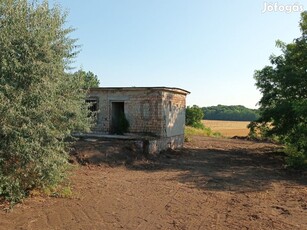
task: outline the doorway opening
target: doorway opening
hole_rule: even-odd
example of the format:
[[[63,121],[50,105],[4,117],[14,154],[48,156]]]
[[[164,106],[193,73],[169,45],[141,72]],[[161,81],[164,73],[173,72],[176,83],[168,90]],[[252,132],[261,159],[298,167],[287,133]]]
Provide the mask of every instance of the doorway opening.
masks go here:
[[[126,118],[125,117],[124,108],[124,102],[112,102],[112,118],[111,133],[116,134],[123,134],[123,128],[121,122],[122,124],[122,119]]]

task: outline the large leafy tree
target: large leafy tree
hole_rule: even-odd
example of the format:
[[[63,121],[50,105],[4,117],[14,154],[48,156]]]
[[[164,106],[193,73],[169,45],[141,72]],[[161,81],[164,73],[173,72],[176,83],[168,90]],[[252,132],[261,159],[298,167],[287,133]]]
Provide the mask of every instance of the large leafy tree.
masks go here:
[[[79,70],[73,74],[73,77],[79,78],[79,80],[83,82],[83,87],[86,89],[94,87],[99,87],[100,82],[97,75],[90,71],[87,72],[83,70]]]
[[[255,72],[256,86],[262,92],[262,97],[259,102],[261,119],[249,126],[253,129],[257,127],[265,127],[266,134],[270,136],[275,135],[283,142],[287,144],[289,152],[297,158],[299,164],[306,162],[307,154],[307,12],[303,12],[301,15],[300,28],[303,35],[296,39],[290,44],[286,44],[280,41],[276,42],[277,46],[281,48],[282,54],[278,56],[270,56],[271,66],[267,66],[262,69]]]
[[[67,165],[68,149],[66,140],[71,134],[73,130],[77,131],[90,130],[90,119],[88,115],[87,106],[84,101],[85,93],[77,79],[66,73],[72,60],[77,55],[75,41],[68,36],[73,29],[64,27],[66,15],[57,5],[51,9],[47,2],[34,1],[30,3],[26,0],[1,0],[0,5],[0,144],[0,196],[12,201],[17,201],[28,193],[32,188],[42,188],[50,186],[54,186],[64,178]]]

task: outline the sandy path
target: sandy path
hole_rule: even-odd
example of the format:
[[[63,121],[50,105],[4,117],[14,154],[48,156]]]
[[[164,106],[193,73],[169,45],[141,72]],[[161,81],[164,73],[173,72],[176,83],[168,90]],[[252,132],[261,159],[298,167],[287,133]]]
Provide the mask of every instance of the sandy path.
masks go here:
[[[283,170],[280,156],[276,157],[272,152],[274,145],[237,140],[203,138],[199,137],[187,144],[184,150],[165,153],[161,155],[154,161],[149,162],[141,161],[131,165],[111,167],[104,164],[100,166],[91,165],[77,167],[72,178],[73,197],[69,199],[36,197],[27,199],[23,204],[17,206],[9,213],[0,212],[0,229],[307,229],[307,198],[306,175]]]

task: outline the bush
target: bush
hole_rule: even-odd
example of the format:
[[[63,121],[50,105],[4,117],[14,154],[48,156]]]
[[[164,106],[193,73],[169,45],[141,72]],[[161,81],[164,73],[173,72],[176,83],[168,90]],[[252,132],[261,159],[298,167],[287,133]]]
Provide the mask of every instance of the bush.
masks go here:
[[[286,151],[287,155],[288,155],[287,160],[288,165],[294,168],[303,168],[307,169],[307,123],[301,123],[294,126],[293,127],[292,131],[288,133],[288,135],[282,139],[282,142],[285,143],[286,147]]]
[[[207,136],[220,137],[222,136],[221,133],[217,132],[213,132],[211,129],[206,127],[202,128],[201,129],[189,126],[186,126],[185,129],[185,139],[187,143],[189,141],[191,136]]]
[[[202,120],[204,116],[204,114],[203,110],[199,107],[195,105],[194,105],[191,107],[188,106],[186,109],[186,124],[187,126],[191,126],[195,128],[203,129],[204,127],[203,123],[202,125]]]
[[[270,138],[270,135],[269,137],[268,132],[270,129],[269,125],[265,123],[251,122],[250,122],[247,127],[250,130],[248,135],[251,139],[260,140],[264,140]]]
[[[299,151],[296,146],[288,145],[286,147],[286,151],[285,151],[287,154],[288,155],[286,159],[287,166],[298,169],[307,169],[307,158],[303,151]]]
[[[65,16],[58,7],[50,8],[46,1],[41,4],[37,2],[29,3],[25,0],[2,0],[0,6],[0,121],[0,196],[12,202],[17,202],[34,189],[43,189],[47,187],[54,187],[65,178],[68,165],[68,157],[69,143],[65,142],[73,130],[78,131],[85,131],[90,129],[91,119],[88,114],[85,98],[86,93],[80,86],[81,82],[77,78],[65,73],[71,60],[76,54],[74,40],[68,37],[72,29],[62,28],[65,22]]]
[[[119,117],[119,128],[118,132],[120,132],[117,134],[123,134],[128,132],[130,126],[129,122],[126,117],[124,112],[122,112]]]
[[[260,70],[255,71],[254,77],[256,81],[256,87],[260,90],[262,97],[259,102],[260,107],[259,112],[260,117],[255,122],[262,126],[266,125],[265,135],[271,137],[277,137],[279,141],[287,146],[289,164],[294,167],[300,167],[306,163],[307,153],[307,80],[306,64],[307,62],[307,11],[301,13],[300,27],[302,34],[299,38],[294,39],[292,43],[287,44],[281,41],[276,41],[276,46],[281,49],[281,54],[277,56],[271,54],[270,58],[271,65],[267,66]]]

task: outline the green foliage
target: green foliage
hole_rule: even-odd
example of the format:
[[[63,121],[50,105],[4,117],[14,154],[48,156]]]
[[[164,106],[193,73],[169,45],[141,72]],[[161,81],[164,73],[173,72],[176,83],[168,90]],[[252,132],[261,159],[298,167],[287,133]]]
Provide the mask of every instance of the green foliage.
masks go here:
[[[258,111],[254,109],[250,109],[240,105],[231,106],[221,105],[216,105],[218,106],[203,107],[203,108],[205,115],[205,119],[210,120],[218,120],[239,121],[253,121],[259,118],[259,116]]]
[[[206,127],[201,128],[197,128],[189,126],[185,126],[185,141],[189,142],[188,141],[192,138],[189,137],[194,136],[207,136],[220,137],[222,136],[221,133],[217,132],[213,132],[210,128]]]
[[[261,139],[266,139],[268,136],[268,131],[270,130],[270,126],[268,124],[264,123],[260,123],[257,121],[252,121],[254,122],[250,122],[248,126],[246,127],[250,129],[249,133],[249,137],[252,139],[263,140]]]
[[[191,107],[187,106],[186,111],[186,118],[185,137],[185,141],[189,141],[190,137],[194,135],[205,136],[221,136],[220,133],[214,132],[209,128],[205,127],[202,122],[204,115],[203,109],[195,105]]]
[[[80,86],[81,82],[65,73],[69,68],[72,58],[76,57],[75,40],[68,37],[72,29],[64,27],[66,14],[61,13],[60,7],[49,8],[48,1],[29,3],[25,0],[2,0],[0,4],[0,130],[0,196],[12,202],[17,202],[34,189],[41,189],[51,186],[55,186],[66,177],[67,162],[69,145],[65,141],[71,134],[72,130],[79,131],[89,130],[91,121],[88,115],[87,106],[85,102],[85,92]]]
[[[54,187],[49,188],[51,187],[44,188],[43,193],[46,195],[54,197],[65,198],[71,198],[73,194],[73,193],[70,186],[65,186],[62,185]]]
[[[118,130],[119,134],[123,134],[128,132],[130,126],[129,122],[126,117],[124,112],[120,113],[119,119],[119,123]]]
[[[299,159],[302,163],[306,162],[307,156],[307,68],[307,32],[306,28],[307,20],[307,12],[303,12],[300,24],[302,33],[302,37],[295,39],[291,44],[286,44],[278,40],[276,44],[281,49],[282,54],[278,56],[270,56],[271,66],[267,66],[262,69],[255,72],[256,86],[262,92],[262,97],[259,103],[260,107],[260,117],[256,122],[258,126],[268,126],[265,136],[277,136],[281,142],[285,143],[288,147],[289,156],[295,159],[291,164]],[[255,123],[253,126],[256,127]]]
[[[98,76],[93,73],[90,71],[86,72],[82,70],[80,70],[76,72],[71,75],[79,80],[77,81],[80,81],[82,86],[84,89],[88,89],[94,87],[99,87],[100,81],[99,83]]]
[[[295,146],[290,144],[286,146],[286,150],[285,151],[288,155],[288,157],[286,159],[287,165],[290,167],[298,169],[307,169],[307,159],[305,154],[301,149],[301,151]]]
[[[200,128],[200,129],[204,128],[204,125],[202,124],[202,120],[204,116],[203,110],[199,107],[195,105],[191,106],[193,107],[188,106],[186,109],[186,125],[191,126],[195,128]]]

